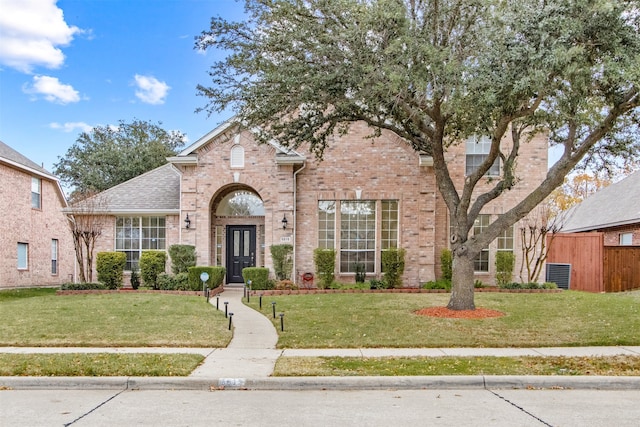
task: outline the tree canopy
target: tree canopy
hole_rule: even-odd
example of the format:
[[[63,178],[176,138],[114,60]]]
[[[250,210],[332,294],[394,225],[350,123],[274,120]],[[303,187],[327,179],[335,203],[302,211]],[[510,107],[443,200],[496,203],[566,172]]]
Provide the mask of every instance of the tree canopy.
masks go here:
[[[234,109],[241,124],[262,129],[262,139],[275,138],[286,146],[308,145],[319,158],[335,132],[345,132],[350,122],[365,121],[376,133],[385,128],[404,138],[416,151],[432,154],[437,185],[450,212],[453,285],[450,309],[473,309],[473,259],[507,227],[521,219],[563,182],[564,176],[580,163],[597,168],[606,167],[613,158],[638,156],[640,145],[638,122],[640,67],[640,3],[634,0],[246,0],[247,21],[234,23],[213,17],[210,29],[202,33],[195,43],[199,49],[218,48],[228,55],[210,68],[211,85],[199,85],[199,93],[209,99],[203,110],[210,112]],[[519,184],[518,158],[520,146],[540,131],[548,134],[551,145],[561,145],[565,150],[541,184],[513,208],[496,217],[482,233],[470,236],[475,219],[486,205]],[[474,135],[487,135],[492,142],[488,157],[460,186],[449,171],[445,157],[448,148]],[[501,164],[500,177],[489,182],[489,190],[478,190],[478,183],[487,183],[484,175],[498,158]],[[499,143],[506,134],[514,140],[508,148]]]
[[[184,135],[176,131],[167,131],[160,127],[161,123],[155,124],[151,122],[134,119],[130,124],[121,120],[117,126],[97,126],[90,132],[81,133],[74,144],[68,150],[64,157],[59,157],[59,162],[54,165],[54,173],[77,194],[88,194],[102,191],[162,165],[167,162],[166,158],[175,155],[178,149],[184,145]]]

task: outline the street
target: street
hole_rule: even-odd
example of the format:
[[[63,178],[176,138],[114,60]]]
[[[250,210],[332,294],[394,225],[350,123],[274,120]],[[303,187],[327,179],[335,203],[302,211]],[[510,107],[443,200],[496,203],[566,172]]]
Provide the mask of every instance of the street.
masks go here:
[[[636,426],[640,417],[640,391],[546,390],[397,390],[371,391],[176,391],[52,390],[2,390],[0,394],[0,426],[13,426],[197,426],[227,425],[236,426],[411,426],[422,425],[445,426]]]

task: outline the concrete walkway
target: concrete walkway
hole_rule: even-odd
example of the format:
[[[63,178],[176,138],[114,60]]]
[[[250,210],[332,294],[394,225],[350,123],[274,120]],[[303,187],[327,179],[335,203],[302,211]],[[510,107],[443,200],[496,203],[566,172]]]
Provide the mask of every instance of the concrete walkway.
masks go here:
[[[373,348],[351,349],[276,349],[278,335],[272,323],[267,317],[243,304],[243,288],[226,288],[218,297],[219,309],[224,311],[224,302],[227,302],[227,312],[232,313],[233,337],[227,348],[53,348],[0,347],[0,353],[194,353],[205,355],[205,361],[188,377],[46,377],[0,377],[0,387],[23,388],[122,388],[176,389],[241,388],[268,389],[314,389],[337,388],[343,389],[416,388],[470,388],[490,386],[513,388],[533,387],[640,389],[640,377],[585,377],[553,376],[549,377],[515,376],[385,377],[315,377],[281,378],[271,377],[276,362],[279,357],[328,356],[351,357],[380,357],[503,356],[508,357],[531,356],[560,356],[577,357],[627,355],[640,356],[640,346],[533,348]],[[212,298],[209,303],[216,305],[216,299]]]

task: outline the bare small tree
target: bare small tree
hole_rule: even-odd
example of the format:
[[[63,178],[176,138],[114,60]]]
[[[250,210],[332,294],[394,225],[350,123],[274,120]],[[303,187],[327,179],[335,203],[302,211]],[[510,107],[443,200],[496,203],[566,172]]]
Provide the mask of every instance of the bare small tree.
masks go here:
[[[537,282],[545,264],[549,247],[555,236],[562,228],[564,221],[566,212],[555,213],[549,203],[543,203],[530,212],[521,222],[520,233],[522,256],[520,272],[520,278],[524,283]]]
[[[79,278],[81,282],[93,282],[93,261],[95,244],[107,223],[108,217],[105,213],[106,200],[100,195],[85,195],[80,200],[72,204],[68,211],[68,215],[72,233],[76,258],[79,268]]]

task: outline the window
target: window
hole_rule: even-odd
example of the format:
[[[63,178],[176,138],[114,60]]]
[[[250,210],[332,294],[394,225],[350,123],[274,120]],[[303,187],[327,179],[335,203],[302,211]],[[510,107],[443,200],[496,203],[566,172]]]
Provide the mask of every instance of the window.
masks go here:
[[[125,270],[129,271],[138,270],[138,264],[142,250],[165,250],[166,246],[166,236],[165,217],[117,217],[116,222],[116,246],[115,250],[126,254],[127,258]]]
[[[326,249],[336,249],[338,254],[339,273],[355,273],[357,265],[362,265],[365,272],[372,273],[376,272],[376,254],[380,254],[384,250],[398,247],[399,225],[398,200],[367,201],[353,200],[346,201],[324,200],[318,202],[318,247]],[[378,268],[380,268],[379,262],[381,257],[378,257]],[[335,237],[339,229],[339,238]]]
[[[466,140],[466,169],[465,173],[467,177],[477,170],[488,155],[491,147],[491,139],[486,136],[479,137],[473,136]],[[500,172],[500,163],[498,157],[496,160],[486,173],[486,176],[498,176]]]
[[[53,275],[57,275],[58,273],[58,240],[56,239],[52,239],[51,244],[51,274]]]
[[[623,246],[632,245],[632,240],[633,234],[631,233],[623,233],[619,235],[620,239],[620,245]]]
[[[233,191],[226,195],[220,202],[216,210],[216,216],[264,216],[265,214],[264,205],[259,196],[252,192],[244,190],[240,190],[238,191]]]
[[[318,201],[318,218],[319,222],[318,231],[318,247],[324,249],[335,249],[335,225],[336,201]]]
[[[513,235],[514,229],[513,225],[504,230],[503,232],[497,239],[497,251],[506,251],[513,252],[514,246],[514,237]]]
[[[478,272],[489,272],[489,252],[488,248],[482,249],[482,251],[474,261],[474,270]],[[490,215],[484,214],[480,214],[476,219],[474,223],[473,230],[474,235],[482,233],[487,226],[489,225]]]
[[[24,270],[28,269],[28,243],[17,243],[17,268],[20,270]]]
[[[230,157],[231,161],[230,164],[232,168],[240,168],[244,167],[244,163],[245,161],[244,156],[245,152],[243,147],[239,145],[234,145],[231,150]]]
[[[41,209],[41,179],[32,177],[31,184],[31,202],[32,208],[37,209]]]
[[[341,224],[340,237],[340,272],[355,273],[357,264],[364,265],[364,272],[374,272],[375,262],[375,234],[376,228],[375,201],[342,201],[340,204],[340,220]]]

